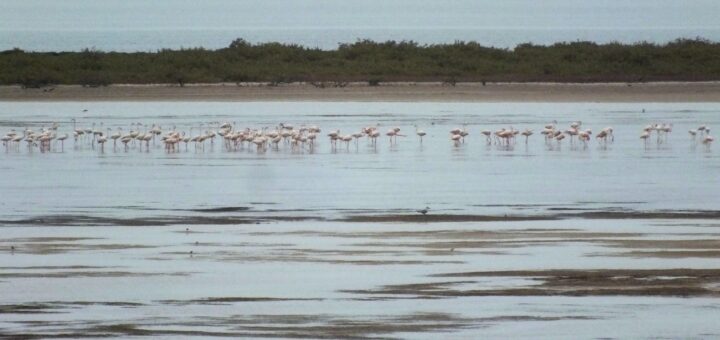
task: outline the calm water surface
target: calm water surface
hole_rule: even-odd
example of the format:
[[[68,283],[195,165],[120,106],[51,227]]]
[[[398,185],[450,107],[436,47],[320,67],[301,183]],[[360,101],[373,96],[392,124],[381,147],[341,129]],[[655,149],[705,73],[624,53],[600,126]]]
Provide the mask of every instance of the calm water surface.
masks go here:
[[[242,128],[275,127],[278,123],[315,124],[324,129],[314,152],[294,153],[287,148],[261,153],[248,149],[228,153],[218,144],[199,153],[192,148],[168,156],[159,144],[149,151],[114,149],[111,143],[102,154],[85,143],[76,146],[68,139],[64,153],[6,152],[3,157],[0,185],[6,197],[1,201],[3,215],[22,216],[39,212],[57,212],[101,209],[105,212],[127,213],[125,207],[140,205],[150,208],[240,206],[255,202],[273,203],[272,209],[310,209],[330,212],[345,209],[413,209],[429,205],[438,210],[472,213],[502,213],[502,206],[517,205],[541,205],[586,205],[594,207],[628,207],[640,210],[675,209],[713,209],[720,200],[718,171],[720,162],[718,151],[692,142],[687,131],[702,124],[717,126],[720,120],[716,104],[546,104],[274,103],[5,103],[0,109],[0,129],[38,128],[57,120],[61,125],[59,132],[70,132],[73,117],[83,126],[129,129],[133,121],[198,132],[200,123],[229,121]],[[609,125],[615,129],[616,141],[603,147],[594,140],[586,147],[565,140],[561,146],[547,146],[539,132],[552,119],[565,127],[577,119],[596,132]],[[370,147],[365,140],[333,150],[324,135],[333,128],[347,134],[359,131],[361,127],[379,124],[382,132],[397,125],[407,136],[391,147],[386,138],[380,138],[377,148]],[[487,144],[480,130],[512,127],[518,129],[533,128],[536,132],[526,145],[519,137],[517,145],[509,149]],[[666,143],[644,145],[638,137],[643,126],[656,122],[673,123],[675,129]],[[463,145],[456,147],[450,142],[448,131],[465,123],[471,134]],[[416,123],[428,133],[422,146],[413,131]]]
[[[200,337],[350,337],[435,338],[439,337],[544,338],[716,338],[720,333],[716,320],[720,315],[715,297],[581,296],[465,296],[428,299],[395,294],[378,295],[368,291],[388,285],[442,283],[460,291],[540,286],[541,280],[531,277],[435,277],[444,273],[504,270],[717,268],[716,243],[720,230],[716,219],[631,219],[575,218],[543,221],[350,223],[332,219],[350,215],[415,214],[413,210],[429,205],[433,214],[541,215],[569,211],[557,209],[636,211],[717,209],[720,162],[718,149],[693,143],[686,130],[705,124],[712,128],[720,124],[718,104],[398,103],[316,103],[312,102],[204,103],[63,102],[59,103],[3,103],[0,107],[0,132],[60,124],[59,133],[70,132],[72,117],[82,126],[129,129],[130,123],[158,124],[187,131],[212,122],[233,122],[238,127],[260,128],[281,123],[318,125],[324,130],[313,152],[226,150],[218,144],[167,155],[159,144],[144,151],[106,145],[104,153],[84,142],[67,141],[64,152],[4,151],[0,155],[0,312],[0,334],[47,336],[62,335]],[[258,223],[184,225],[182,219],[168,225],[108,224],[73,220],[60,226],[46,226],[47,215],[137,218],[215,216],[277,216],[312,217],[318,220],[271,220]],[[552,119],[564,126],[577,119],[596,132],[609,125],[615,129],[615,142],[607,145],[546,145],[538,131]],[[336,127],[346,134],[377,123],[382,131],[396,126],[409,135],[393,147],[382,137],[374,149],[365,140],[333,150],[323,135]],[[480,130],[508,127],[536,129],[527,146],[520,138],[513,148],[487,144]],[[638,136],[643,126],[656,122],[675,124],[667,143],[643,145]],[[471,134],[458,148],[450,142],[448,131],[465,123]],[[222,207],[248,208],[230,212],[198,212],[191,209]],[[428,132],[422,145],[413,133],[416,124]],[[681,251],[677,257],[651,251]],[[11,221],[33,219],[22,226]]]
[[[624,42],[648,41],[661,43],[680,38],[702,37],[720,41],[720,27],[716,19],[720,4],[711,0],[674,1],[670,0],[607,1],[565,0],[536,1],[528,0],[496,1],[489,0],[421,1],[342,1],[320,0],[282,1],[245,1],[215,0],[199,2],[179,1],[112,0],[99,2],[88,0],[55,1],[51,0],[8,0],[0,2],[0,49],[20,48],[28,50],[51,51],[91,48],[122,51],[152,51],[162,48],[198,47],[217,48],[228,46],[233,39],[243,38],[251,42],[277,41],[327,49],[336,48],[339,43],[353,42],[358,39],[389,40],[413,40],[423,43],[451,43],[457,40],[474,40],[486,45],[510,47],[523,43],[549,44],[560,41],[589,40],[599,42],[619,41]]]

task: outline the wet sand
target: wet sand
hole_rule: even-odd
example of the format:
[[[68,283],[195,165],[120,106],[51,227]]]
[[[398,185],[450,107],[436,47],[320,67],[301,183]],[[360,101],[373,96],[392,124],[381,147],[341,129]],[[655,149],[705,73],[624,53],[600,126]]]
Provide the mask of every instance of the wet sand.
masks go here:
[[[439,83],[385,83],[380,86],[369,86],[365,83],[352,83],[344,87],[319,87],[310,84],[298,83],[271,86],[261,83],[190,84],[183,87],[175,85],[114,85],[103,87],[88,87],[65,85],[54,86],[41,89],[23,89],[18,86],[0,86],[0,100],[5,101],[238,101],[242,102],[265,101],[344,101],[435,102],[720,102],[720,82],[667,82],[663,83],[593,83],[587,84],[543,83],[462,83],[452,86]]]
[[[184,224],[180,216],[172,223],[152,224],[153,219],[110,224],[81,217],[66,217],[61,225],[2,224],[5,232],[0,239],[0,286],[16,294],[4,296],[0,304],[0,330],[9,337],[36,338],[59,337],[125,337],[132,336],[334,338],[342,339],[407,338],[442,333],[449,336],[510,335],[506,329],[536,327],[548,338],[562,337],[561,329],[584,329],[575,337],[650,337],[658,335],[680,336],[678,323],[695,323],[693,336],[706,337],[720,333],[715,323],[701,323],[720,312],[715,303],[720,294],[720,270],[715,268],[720,230],[712,213],[703,219],[688,218],[681,212],[659,218],[652,212],[636,213],[629,218],[591,216],[547,219],[415,222],[389,220],[349,221],[329,219],[276,220],[259,214],[253,205],[247,209],[220,209],[214,212],[184,209],[203,217],[222,218],[224,214],[251,214],[260,216],[264,223],[212,224]],[[642,329],[622,329],[627,320],[650,324]]]
[[[225,207],[214,209],[149,209],[149,211],[171,213],[175,215],[167,215],[119,218],[102,216],[61,214],[40,216],[21,219],[0,219],[0,225],[57,226],[161,226],[182,224],[189,225],[229,225],[269,223],[283,221],[330,221],[350,223],[436,223],[459,222],[499,222],[522,221],[545,221],[575,219],[598,219],[611,220],[615,219],[672,220],[720,219],[720,210],[662,210],[646,211],[625,209],[621,210],[612,210],[565,208],[550,207],[535,214],[513,214],[491,215],[433,213],[422,215],[412,211],[397,209],[394,214],[383,214],[376,210],[355,210],[350,214],[337,218],[328,218],[329,215],[348,212],[341,209],[258,209],[247,207]]]

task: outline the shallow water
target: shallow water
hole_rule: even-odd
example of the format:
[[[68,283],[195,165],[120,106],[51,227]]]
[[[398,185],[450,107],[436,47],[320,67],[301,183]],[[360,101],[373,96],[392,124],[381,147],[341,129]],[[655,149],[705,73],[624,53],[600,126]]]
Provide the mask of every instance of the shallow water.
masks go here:
[[[80,50],[86,48],[121,51],[154,51],[162,48],[203,47],[212,49],[226,47],[236,38],[243,38],[251,42],[282,42],[326,49],[337,48],[339,43],[351,43],[359,39],[388,40],[410,40],[430,44],[473,40],[485,45],[510,48],[522,43],[550,44],[561,41],[632,42],[645,41],[663,43],[679,38],[702,37],[713,40],[720,40],[720,30],[716,18],[720,5],[713,0],[674,1],[670,0],[602,1],[551,0],[541,2],[529,0],[498,1],[486,0],[482,1],[468,0],[440,1],[435,0],[357,1],[300,0],[291,2],[276,0],[259,2],[255,1],[216,0],[199,2],[185,1],[108,0],[101,2],[86,0],[55,1],[50,0],[8,0],[0,3],[0,51],[17,47],[28,50],[51,51]]]
[[[385,338],[488,337],[569,338],[718,337],[720,329],[716,323],[720,273],[698,274],[677,269],[716,270],[720,229],[717,217],[719,150],[692,142],[686,130],[705,124],[714,128],[720,121],[718,104],[379,103],[277,102],[238,103],[116,102],[4,103],[0,106],[0,132],[60,124],[59,133],[70,132],[72,117],[82,126],[128,129],[131,121],[188,131],[211,122],[234,122],[239,127],[316,124],[326,133],[338,127],[345,134],[379,123],[381,132],[396,126],[409,135],[392,146],[382,137],[374,149],[365,140],[333,150],[324,136],[313,151],[293,152],[286,146],[261,153],[252,148],[229,152],[220,143],[167,155],[159,144],[147,151],[106,145],[103,153],[85,141],[67,141],[62,152],[43,153],[25,148],[0,152],[0,317],[0,334],[176,337],[180,336]],[[548,146],[538,132],[552,119],[564,127],[576,119],[595,132],[608,125],[615,129],[615,141],[604,146],[594,140],[585,148],[580,143]],[[595,287],[581,280],[551,281],[554,269],[658,271],[623,285]],[[508,127],[535,129],[527,145],[520,138],[513,148],[488,145],[480,130]],[[644,125],[657,122],[675,124],[667,142],[644,145],[637,136]],[[465,123],[470,132],[464,144],[453,146],[448,131]],[[675,290],[643,294],[644,283],[657,281]],[[497,219],[455,222],[447,215],[493,216]],[[432,207],[427,220],[402,218],[425,206]],[[688,210],[708,210],[700,217],[672,217]],[[429,133],[421,144],[414,134],[414,123]],[[607,213],[638,213],[631,218],[614,217]],[[378,215],[387,216],[383,221],[362,220]],[[497,270],[505,274],[468,275]],[[613,290],[641,289],[640,294]],[[589,218],[581,212],[600,212]],[[541,271],[524,274],[504,271]]]
[[[316,124],[324,129],[320,136],[335,128],[348,135],[364,126],[380,124],[380,132],[396,126],[409,135],[391,147],[383,135],[375,149],[365,141],[332,149],[327,138],[320,138],[314,152],[294,153],[287,147],[259,154],[251,147],[237,152],[226,152],[219,144],[197,153],[193,147],[168,156],[158,144],[148,152],[107,145],[104,154],[84,143],[77,147],[68,139],[65,152],[30,153],[23,146],[20,152],[8,151],[3,156],[1,186],[5,194],[3,215],[21,216],[38,212],[156,214],[155,210],[230,207],[249,207],[255,210],[312,210],[310,214],[332,214],[344,209],[399,210],[431,206],[434,212],[471,213],[506,213],[505,208],[530,213],[558,206],[578,209],[627,208],[642,210],[673,209],[714,209],[720,200],[719,181],[720,156],[716,150],[692,142],[686,130],[702,125],[717,126],[720,121],[716,104],[585,104],[311,103],[5,103],[0,109],[0,130],[36,128],[56,120],[62,124],[59,133],[70,132],[72,117],[82,126],[124,127],[128,131],[131,121],[188,131],[192,126],[197,134],[200,123],[228,121],[243,127],[273,127],[279,123]],[[564,127],[576,119],[596,132],[609,125],[615,129],[615,142],[604,146],[593,140],[586,148],[579,143],[547,146],[539,132],[552,119]],[[535,129],[527,145],[520,137],[512,149],[487,144],[480,130],[508,127]],[[674,130],[666,143],[658,144],[653,140],[646,147],[638,137],[643,126],[655,122],[674,123]],[[448,131],[465,123],[471,134],[458,148],[450,142]],[[421,146],[413,131],[415,123],[428,133]]]

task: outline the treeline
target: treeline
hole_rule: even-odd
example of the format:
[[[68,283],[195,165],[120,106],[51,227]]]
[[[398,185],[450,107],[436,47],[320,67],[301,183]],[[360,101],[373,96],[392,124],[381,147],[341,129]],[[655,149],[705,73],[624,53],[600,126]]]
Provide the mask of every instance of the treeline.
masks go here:
[[[486,47],[474,42],[458,42],[451,44],[421,45],[411,41],[374,42],[366,40],[340,45],[336,50],[325,50],[275,43],[251,44],[241,39],[235,40],[226,49],[210,50],[200,48],[127,53],[86,50],[78,52],[27,52],[17,49],[0,52],[0,84],[19,84],[29,88],[55,84],[76,84],[85,85],[173,83],[264,82],[275,84],[286,82],[327,82],[368,81],[371,85],[386,81],[441,81],[453,84],[459,81],[578,82],[698,81],[705,80],[720,80],[720,44],[697,38],[692,40],[683,39],[661,45],[649,43],[623,44],[618,43],[598,44],[590,42],[559,43],[549,46],[522,44],[510,49]]]

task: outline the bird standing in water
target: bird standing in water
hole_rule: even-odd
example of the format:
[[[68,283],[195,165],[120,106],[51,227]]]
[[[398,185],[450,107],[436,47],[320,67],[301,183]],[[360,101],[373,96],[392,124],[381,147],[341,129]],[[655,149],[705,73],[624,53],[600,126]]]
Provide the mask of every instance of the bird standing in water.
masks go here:
[[[427,214],[429,212],[430,208],[431,207],[425,207],[424,209],[418,210],[416,211],[419,213],[423,215],[423,216]]]

